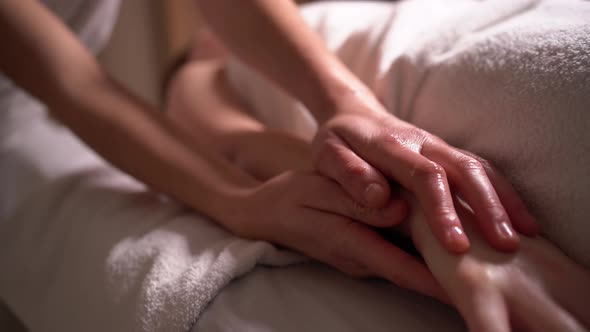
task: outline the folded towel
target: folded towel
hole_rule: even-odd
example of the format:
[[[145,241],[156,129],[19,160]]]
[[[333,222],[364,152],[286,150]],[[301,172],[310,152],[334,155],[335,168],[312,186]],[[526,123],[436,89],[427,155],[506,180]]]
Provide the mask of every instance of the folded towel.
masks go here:
[[[0,299],[33,331],[187,331],[208,303],[231,280],[247,272],[257,264],[281,265],[299,261],[298,255],[277,250],[270,244],[237,238],[210,221],[149,190],[143,185],[109,166],[78,141],[68,130],[53,123],[27,98],[14,97],[9,104],[3,104],[3,134],[0,143],[0,202]],[[9,117],[10,112],[28,113],[26,117]]]

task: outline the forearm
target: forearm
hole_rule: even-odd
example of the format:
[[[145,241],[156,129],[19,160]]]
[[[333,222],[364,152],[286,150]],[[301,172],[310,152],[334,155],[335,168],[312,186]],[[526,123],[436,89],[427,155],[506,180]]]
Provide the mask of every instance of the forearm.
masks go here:
[[[45,103],[55,116],[65,123],[86,143],[114,165],[143,181],[158,190],[162,191],[215,218],[222,219],[225,213],[231,213],[224,202],[251,179],[237,171],[216,155],[196,155],[186,143],[185,139],[174,132],[166,119],[160,114],[128,93],[108,78],[94,58],[59,21],[37,2],[26,0],[3,1],[0,7],[0,37],[8,46],[0,55],[0,68],[18,84]]]
[[[187,138],[175,130],[164,116],[126,93],[111,82],[104,82],[88,89],[85,95],[49,106],[56,108],[68,107],[72,110],[59,118],[68,126],[84,141],[107,160],[119,168],[141,180],[155,189],[171,195],[195,209],[219,220],[224,220],[227,209],[227,200],[244,187],[252,185],[252,179],[245,174],[240,172],[218,155],[206,150],[195,151],[189,144]]]
[[[265,180],[284,171],[296,169],[301,170],[311,169],[309,143],[303,141],[286,133],[270,130],[247,112],[246,105],[240,101],[226,81],[223,71],[224,65],[221,60],[198,60],[188,64],[177,73],[170,87],[166,111],[178,130],[183,132],[193,140],[193,146],[202,149],[203,142],[240,168],[260,180]]]
[[[233,159],[234,152],[239,141],[237,137],[242,133],[250,133],[262,131],[264,125],[245,114],[243,105],[229,88],[224,78],[223,69],[225,64],[223,59],[207,59],[205,60],[192,60],[179,69],[171,81],[167,89],[167,97],[165,111],[178,130],[183,132],[192,139],[194,147],[203,148],[203,142],[207,142],[206,145],[228,159]]]
[[[320,122],[330,117],[337,108],[336,104],[344,102],[347,95],[356,96],[367,89],[326,47],[321,39],[303,20],[296,5],[291,0],[255,0],[243,1],[221,0],[195,0],[208,23],[231,51],[241,59],[261,72],[307,106]]]

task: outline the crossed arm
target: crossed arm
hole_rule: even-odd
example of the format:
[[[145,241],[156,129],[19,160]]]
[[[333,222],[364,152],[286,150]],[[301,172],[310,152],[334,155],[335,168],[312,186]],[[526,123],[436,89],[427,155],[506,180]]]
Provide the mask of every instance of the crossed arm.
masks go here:
[[[380,218],[388,209],[377,210],[359,209],[343,190],[333,182],[311,172],[311,151],[309,143],[282,133],[269,130],[261,123],[247,114],[223,79],[223,60],[213,58],[190,63],[181,69],[171,85],[167,109],[168,115],[179,130],[184,132],[196,142],[204,142],[237,167],[248,173],[260,183],[256,200],[251,200],[241,207],[244,216],[256,216],[250,220],[263,220],[256,223],[243,221],[233,225],[241,225],[237,232],[252,237],[260,238],[293,248],[355,276],[378,276],[410,288],[416,289],[411,281],[405,282],[391,262],[398,253],[371,228],[354,220],[371,219],[372,223],[387,227],[387,220]],[[474,231],[475,215],[463,202],[455,201],[460,218],[472,240],[472,248],[467,254],[456,256],[445,251],[428,228],[425,215],[412,196],[405,193],[412,207],[405,229],[397,228],[410,236],[424,259],[430,272],[410,258],[406,258],[407,268],[413,269],[422,280],[420,284],[429,286],[418,290],[453,304],[464,317],[471,331],[507,332],[517,328],[527,331],[585,331],[590,324],[590,317],[584,302],[590,294],[590,274],[542,238],[524,238],[518,253],[510,254],[496,252]],[[390,206],[389,209],[406,209],[401,206]]]

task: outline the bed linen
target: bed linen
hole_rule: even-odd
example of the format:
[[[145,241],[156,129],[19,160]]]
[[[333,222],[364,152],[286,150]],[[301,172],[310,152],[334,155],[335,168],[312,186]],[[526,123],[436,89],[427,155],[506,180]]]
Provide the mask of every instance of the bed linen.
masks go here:
[[[107,164],[79,141],[71,132],[48,117],[42,106],[22,97],[22,102],[12,98],[14,108],[4,109],[8,113],[28,114],[26,120],[19,116],[3,119],[3,136],[0,142],[0,194],[2,198],[0,230],[0,298],[31,331],[187,331],[208,303],[230,280],[247,272],[257,264],[282,265],[302,260],[298,255],[276,249],[271,244],[237,238],[209,220],[158,194]]]
[[[467,331],[462,319],[453,309],[434,300],[400,288],[390,283],[379,280],[360,280],[348,277],[337,271],[323,265],[310,263],[291,266],[283,268],[257,267],[249,273],[231,283],[216,297],[197,322],[193,332],[224,332],[228,331],[261,332],[337,331],[348,332],[357,331],[388,332],[397,331],[414,332],[449,331],[458,332]]]

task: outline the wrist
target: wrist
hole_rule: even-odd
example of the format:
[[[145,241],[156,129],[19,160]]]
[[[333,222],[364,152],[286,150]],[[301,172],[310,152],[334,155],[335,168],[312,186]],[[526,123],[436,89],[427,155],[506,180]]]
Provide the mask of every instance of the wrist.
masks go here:
[[[258,186],[253,186],[249,187],[243,187],[223,188],[216,193],[215,198],[211,200],[209,207],[209,211],[208,215],[216,222],[229,231],[236,235],[246,238],[258,239],[259,235],[252,223],[260,220],[262,216],[255,215],[256,211],[255,205],[251,198],[254,196],[254,192],[258,189]]]
[[[371,90],[356,78],[348,79],[334,79],[334,82],[328,85],[321,91],[321,95],[313,99],[306,107],[312,111],[316,119],[320,125],[337,116],[348,114],[354,114],[369,115],[373,114],[380,115],[385,115],[387,112]]]
[[[350,82],[342,82],[338,83],[331,83],[330,86],[323,87],[317,91],[317,95],[304,105],[312,112],[315,118],[320,125],[339,115],[353,112],[358,113],[362,113],[366,111],[366,109],[352,106],[362,104],[361,99],[365,89]]]

